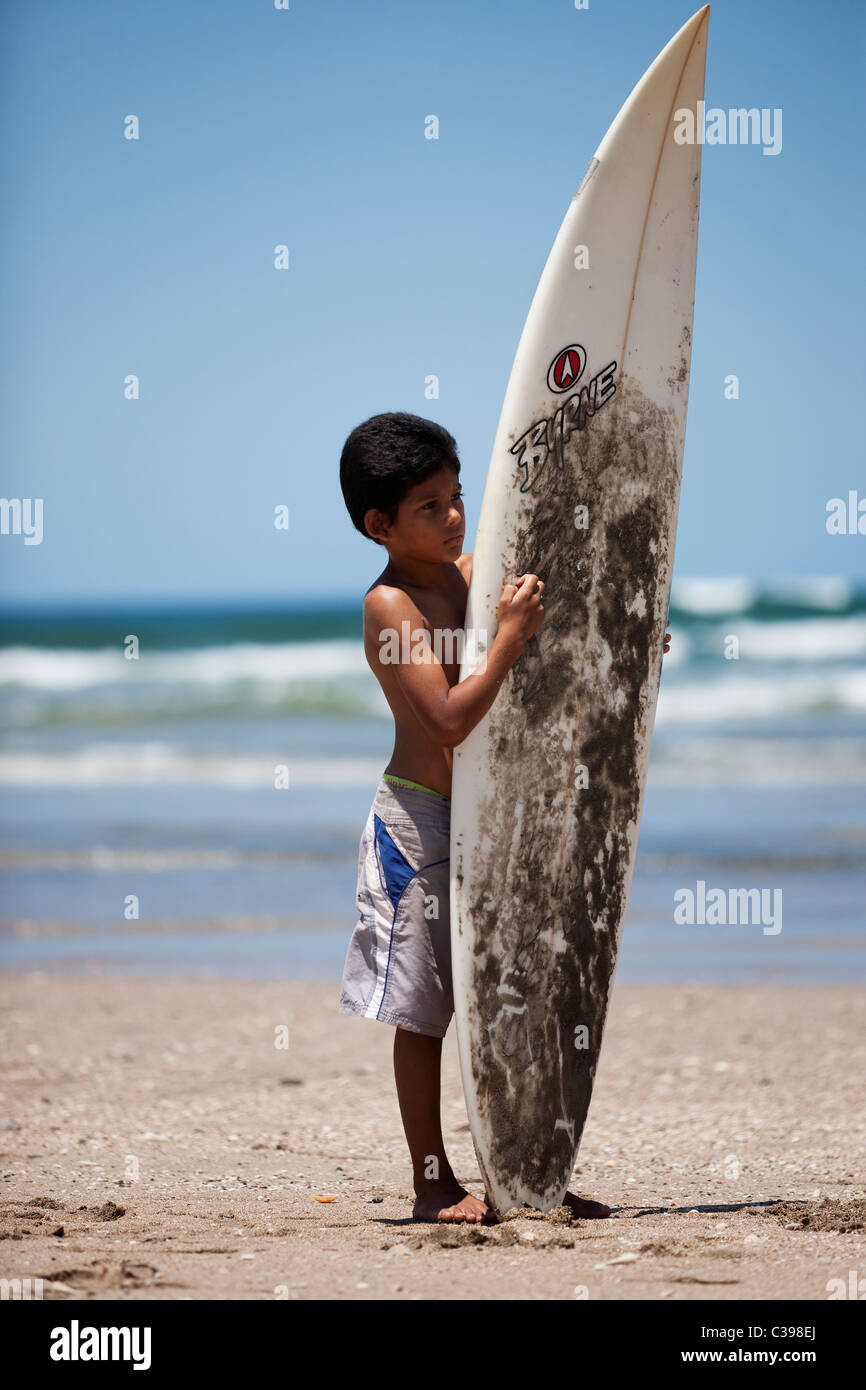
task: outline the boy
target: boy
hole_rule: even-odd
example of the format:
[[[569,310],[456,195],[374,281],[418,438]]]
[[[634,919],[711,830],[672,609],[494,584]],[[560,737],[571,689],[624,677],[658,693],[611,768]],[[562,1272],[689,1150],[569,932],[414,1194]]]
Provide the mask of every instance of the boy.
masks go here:
[[[504,585],[497,609],[497,633],[487,649],[485,666],[458,684],[459,656],[443,635],[462,630],[473,555],[461,553],[465,524],[455,440],[441,425],[406,413],[377,414],[353,430],[341,451],[340,476],[344,499],[356,529],[388,550],[388,563],[365,595],[363,630],[366,657],[384,691],[395,720],[395,746],[377,790],[360,844],[357,899],[361,914],[348,946],[339,1009],[395,1025],[394,1067],[400,1110],[413,1165],[416,1221],[494,1221],[492,1210],[458,1183],[444,1151],[440,1115],[441,1043],[453,1013],[450,943],[449,852],[452,752],[491,707],[505,676],[543,620],[543,582],[530,573]],[[607,1217],[611,1208],[567,1194],[566,1201],[579,1216]]]

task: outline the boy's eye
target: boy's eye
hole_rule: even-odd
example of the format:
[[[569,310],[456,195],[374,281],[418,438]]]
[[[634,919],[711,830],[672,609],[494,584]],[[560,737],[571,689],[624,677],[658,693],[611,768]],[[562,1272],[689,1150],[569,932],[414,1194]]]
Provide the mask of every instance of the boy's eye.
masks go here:
[[[436,499],[432,499],[427,503],[422,505],[422,509],[427,509],[436,506]],[[452,499],[461,499],[463,495],[461,490],[452,494]]]

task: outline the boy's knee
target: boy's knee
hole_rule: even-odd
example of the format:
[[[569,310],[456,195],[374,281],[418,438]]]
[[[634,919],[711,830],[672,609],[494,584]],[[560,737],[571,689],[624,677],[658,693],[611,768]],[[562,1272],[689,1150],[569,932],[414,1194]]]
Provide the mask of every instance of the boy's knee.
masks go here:
[[[420,1049],[431,1050],[441,1049],[443,1038],[396,1025],[395,1034],[395,1046],[399,1040],[401,1046],[414,1046]]]

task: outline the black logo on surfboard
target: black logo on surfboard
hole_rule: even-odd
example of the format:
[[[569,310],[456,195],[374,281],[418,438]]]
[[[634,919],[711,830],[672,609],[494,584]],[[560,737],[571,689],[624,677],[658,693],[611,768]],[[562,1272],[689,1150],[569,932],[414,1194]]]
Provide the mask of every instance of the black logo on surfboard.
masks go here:
[[[574,432],[585,428],[588,421],[612,398],[616,391],[614,379],[617,363],[613,360],[578,390],[564,400],[553,416],[534,423],[512,444],[510,452],[516,455],[518,464],[524,471],[519,490],[525,493],[532,488],[552,454],[562,463],[564,446]],[[580,345],[573,344],[557,353],[548,370],[548,386],[557,392],[570,389],[580,379],[586,364],[586,353]]]

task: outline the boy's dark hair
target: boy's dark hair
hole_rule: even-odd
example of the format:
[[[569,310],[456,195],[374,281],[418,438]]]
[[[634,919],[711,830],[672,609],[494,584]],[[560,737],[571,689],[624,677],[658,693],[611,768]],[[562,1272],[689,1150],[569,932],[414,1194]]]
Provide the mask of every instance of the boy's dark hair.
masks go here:
[[[354,428],[344,443],[340,461],[340,483],[346,505],[354,525],[365,536],[372,539],[364,526],[364,516],[369,509],[379,509],[393,523],[400,502],[410,489],[447,465],[453,466],[459,476],[460,466],[455,439],[444,427],[430,420],[410,414],[400,412],[375,415]]]

